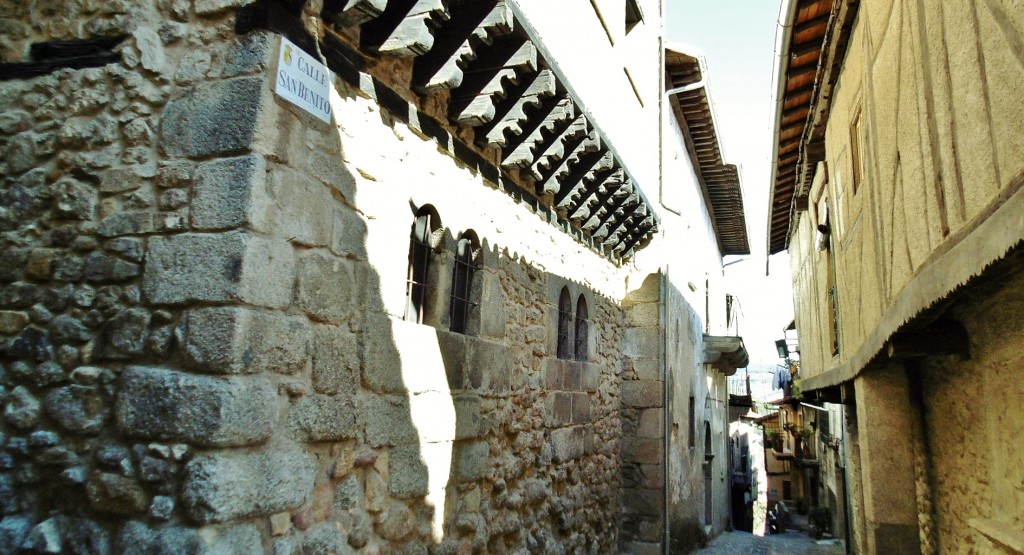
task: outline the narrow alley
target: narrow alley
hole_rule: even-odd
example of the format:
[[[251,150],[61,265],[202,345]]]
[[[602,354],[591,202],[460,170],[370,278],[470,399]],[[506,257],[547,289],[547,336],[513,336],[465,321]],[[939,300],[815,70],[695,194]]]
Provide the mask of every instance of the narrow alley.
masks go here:
[[[824,540],[820,543],[807,535],[796,531],[789,531],[778,534],[765,536],[757,536],[747,532],[731,531],[723,533],[711,540],[708,547],[695,553],[702,555],[731,555],[735,554],[766,555],[842,555],[845,551],[841,543],[831,540]]]

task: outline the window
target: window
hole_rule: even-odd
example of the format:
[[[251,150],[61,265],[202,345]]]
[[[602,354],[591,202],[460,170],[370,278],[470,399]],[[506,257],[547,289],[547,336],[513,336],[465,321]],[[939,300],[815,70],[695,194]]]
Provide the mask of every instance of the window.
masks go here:
[[[831,352],[833,356],[838,355],[840,350],[839,335],[839,317],[837,299],[837,286],[835,260],[831,231],[831,226],[827,210],[825,223],[819,226],[819,230],[823,235],[822,241],[826,251],[827,259],[827,306]]]
[[[589,325],[588,318],[588,311],[586,299],[582,294],[578,298],[575,319],[575,360],[580,361],[586,361],[587,359]]]
[[[471,316],[471,311],[479,304],[474,301],[474,277],[479,269],[480,249],[480,243],[474,231],[468,230],[461,235],[457,243],[452,280],[450,311],[450,331],[466,334]]]
[[[690,448],[695,447],[695,399],[693,395],[689,395],[689,422],[688,445]]]
[[[637,0],[625,0],[625,31],[627,34],[639,23],[643,21],[643,15]]]
[[[429,205],[417,210],[411,233],[407,279],[407,299],[404,319],[418,323],[423,323],[433,308],[433,298],[436,290],[432,264],[441,235],[443,233],[440,221],[435,210]]]
[[[850,147],[852,167],[852,191],[855,196],[861,183],[863,174],[862,157],[863,123],[862,113],[858,110],[852,121],[850,129]]]
[[[570,294],[567,287],[563,287],[560,294],[558,309],[558,321],[557,354],[558,358],[565,359],[571,359],[574,353],[570,333],[570,326],[572,322],[572,311]]]

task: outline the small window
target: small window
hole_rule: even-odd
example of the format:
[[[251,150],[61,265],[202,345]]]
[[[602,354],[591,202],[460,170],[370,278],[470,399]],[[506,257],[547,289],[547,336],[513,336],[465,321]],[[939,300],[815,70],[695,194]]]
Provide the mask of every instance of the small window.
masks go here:
[[[822,232],[822,241],[827,257],[827,281],[826,286],[828,319],[831,353],[834,357],[839,354],[840,348],[838,297],[837,280],[830,221],[826,210],[825,223],[818,227]]]
[[[695,447],[695,398],[692,394],[689,398],[689,422],[688,445],[690,448]]]
[[[578,361],[587,361],[587,356],[589,327],[587,302],[584,296],[580,295],[578,299],[575,318],[575,359]]]
[[[863,178],[862,155],[863,127],[863,119],[862,114],[859,110],[852,120],[850,131],[850,147],[852,168],[852,193],[856,195]]]
[[[423,323],[432,309],[433,299],[436,289],[433,283],[432,262],[436,255],[436,250],[442,231],[440,220],[432,207],[426,206],[417,211],[411,233],[407,279],[407,299],[404,320]]]
[[[570,294],[567,287],[563,287],[560,294],[558,309],[558,321],[557,354],[558,358],[565,359],[571,359],[574,354],[570,329],[572,322],[572,311]]]
[[[643,21],[643,16],[642,11],[637,0],[625,0],[625,32],[628,33],[639,23]]]
[[[473,299],[477,297],[474,287],[474,278],[480,266],[480,243],[474,231],[470,230],[462,234],[457,242],[452,281],[450,309],[450,331],[466,334],[473,312],[478,303]]]

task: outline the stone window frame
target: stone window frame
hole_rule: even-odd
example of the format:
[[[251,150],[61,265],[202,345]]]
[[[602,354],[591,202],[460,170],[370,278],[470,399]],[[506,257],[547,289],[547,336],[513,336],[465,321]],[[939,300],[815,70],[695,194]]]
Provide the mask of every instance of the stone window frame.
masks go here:
[[[572,359],[575,350],[573,343],[574,338],[570,333],[571,324],[573,320],[572,299],[568,286],[563,286],[559,294],[558,305],[557,332],[557,358],[567,360]]]
[[[478,335],[480,326],[480,315],[479,311],[482,293],[482,281],[480,273],[483,269],[483,253],[482,244],[476,232],[471,229],[462,232],[455,244],[452,271],[451,288],[449,294],[449,331],[466,335]]]
[[[425,204],[416,210],[411,227],[407,271],[404,320],[425,325],[438,326],[440,315],[438,311],[441,276],[444,265],[445,228],[437,211],[431,204]]]
[[[595,321],[591,316],[597,305],[594,293],[582,285],[557,276],[552,276],[547,285],[550,311],[547,320],[553,331],[549,336],[548,352],[555,354],[558,359],[577,362],[589,363],[595,359],[596,347],[596,334]],[[577,322],[577,314],[581,301],[585,304],[587,312],[583,322]],[[578,337],[584,340],[582,345],[577,346],[577,326],[585,323],[586,333]],[[565,307],[560,306],[564,294]]]
[[[586,363],[589,359],[589,313],[588,304],[585,296],[581,293],[577,298],[576,307],[574,317],[574,360]]]

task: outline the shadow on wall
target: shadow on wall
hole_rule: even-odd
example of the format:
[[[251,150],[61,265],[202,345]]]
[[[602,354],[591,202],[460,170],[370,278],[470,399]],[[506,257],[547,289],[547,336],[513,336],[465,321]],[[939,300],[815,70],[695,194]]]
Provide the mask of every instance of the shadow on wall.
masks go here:
[[[404,315],[391,314],[383,297],[396,298],[394,290],[384,294],[377,268],[367,262],[365,232],[354,237],[343,223],[343,240],[359,242],[359,251],[333,261],[334,267],[356,264],[352,273],[365,296],[349,326],[358,347],[359,386],[354,401],[356,441],[341,448],[354,451],[355,477],[332,474],[316,488],[340,490],[335,481],[345,480],[345,489],[363,493],[332,518],[338,524],[354,523],[346,540],[398,550],[441,543],[451,549],[498,552],[526,547],[533,553],[557,548],[606,551],[615,548],[618,513],[618,475],[614,458],[619,432],[616,405],[620,315],[615,306],[582,286],[543,271],[466,232],[455,238],[442,224],[442,216],[424,206],[409,206],[409,242],[381,256],[391,260],[383,266],[409,272]],[[581,361],[556,357],[557,293],[564,286],[574,291],[576,330],[592,305],[595,316]],[[334,199],[347,211],[360,188],[387,186],[341,175],[352,191]],[[318,280],[327,288],[346,280],[343,275]],[[451,163],[471,167],[480,157],[464,156]],[[391,127],[397,122],[381,110],[381,123]],[[346,302],[342,295],[334,295],[326,304]],[[597,477],[599,487],[585,481]]]
[[[116,552],[345,552],[349,548],[420,553],[441,542],[457,550],[614,551],[619,511],[619,352],[623,323],[620,307],[561,276],[550,275],[483,242],[475,332],[457,333],[436,327],[405,321],[387,311],[379,270],[369,263],[367,225],[355,199],[359,188],[384,186],[356,178],[346,164],[340,122],[325,123],[274,98],[270,80],[276,61],[276,34],[259,31],[234,38],[231,12],[213,10],[198,23],[233,38],[223,52],[144,29],[131,38],[142,60],[5,84],[0,106],[18,112],[18,124],[59,130],[55,148],[20,149],[31,160],[4,176],[15,217],[4,218],[0,272],[5,399],[0,484],[0,552],[110,545]],[[558,292],[564,287],[587,302],[590,334],[584,361],[557,358]],[[115,96],[118,102],[74,102],[62,123],[48,105],[61,103],[71,89]],[[338,86],[332,103],[364,98],[348,87]],[[472,166],[481,158],[464,151],[456,163]],[[408,250],[389,253],[405,271]],[[161,76],[179,68],[172,83]]]

